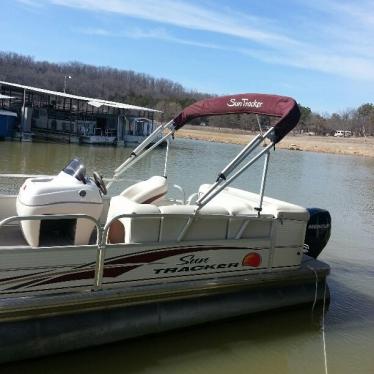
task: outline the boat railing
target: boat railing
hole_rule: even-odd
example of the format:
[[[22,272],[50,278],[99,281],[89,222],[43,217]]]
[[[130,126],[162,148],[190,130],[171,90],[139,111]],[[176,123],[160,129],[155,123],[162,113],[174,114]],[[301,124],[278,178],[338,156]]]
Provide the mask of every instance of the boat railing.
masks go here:
[[[122,218],[135,219],[161,219],[159,228],[158,243],[162,243],[161,236],[162,238],[163,222],[165,218],[173,218],[186,219],[186,222],[178,234],[176,242],[182,242],[193,222],[199,218],[210,219],[217,219],[221,218],[227,220],[225,239],[218,239],[213,241],[230,240],[240,240],[243,233],[246,229],[251,219],[260,220],[269,220],[270,217],[265,215],[258,217],[257,213],[240,215],[218,214],[202,214],[197,212],[190,214],[174,214],[166,213],[144,214],[122,214],[114,216],[104,225],[94,218],[85,214],[61,214],[39,215],[17,216],[9,217],[0,221],[0,230],[5,227],[15,223],[27,220],[48,220],[71,219],[86,219],[92,221],[96,228],[97,233],[96,238],[96,243],[88,245],[97,251],[96,257],[93,289],[98,290],[102,288],[103,277],[104,273],[104,266],[106,254],[106,249],[113,246],[118,248],[118,244],[126,247],[135,245],[132,243],[120,243],[112,244],[108,242],[108,234],[111,224],[115,221]],[[236,235],[230,239],[228,236],[228,228],[230,221],[241,220],[242,222]],[[70,245],[47,246],[48,249],[57,248],[61,251],[65,248],[79,247],[79,245]],[[8,246],[1,244],[0,250],[9,249],[9,244]],[[143,243],[135,243],[136,246]],[[25,249],[24,246],[18,249]]]
[[[23,180],[29,178],[53,178],[57,176],[55,175],[39,174],[32,174],[12,173],[2,173],[4,174],[0,174],[0,182],[2,178],[3,179],[19,179]],[[135,178],[131,178],[125,177],[127,178],[120,178],[115,180],[118,182],[122,182],[124,181],[133,183],[137,183],[143,180],[144,179]],[[111,182],[115,179],[111,178],[104,178],[102,179],[106,182]],[[174,188],[177,185],[173,185]]]
[[[101,246],[103,245],[102,234],[103,228],[99,221],[92,217],[88,215],[84,214],[51,214],[49,215],[36,215],[16,216],[12,216],[7,218],[0,221],[0,230],[5,227],[12,225],[16,222],[27,221],[51,220],[70,219],[85,219],[90,221],[94,223],[96,230],[96,243],[90,246],[91,248],[96,249],[97,252],[95,264],[95,275],[93,281],[93,288],[97,290],[98,278],[100,273],[102,279],[102,271],[104,270],[99,269],[98,265],[100,262],[100,257],[103,253]],[[65,247],[66,248],[71,248],[73,245],[60,245],[56,246],[48,246],[48,248],[58,248],[63,251]],[[0,250],[4,250],[2,247],[10,247],[8,246],[0,245]],[[78,247],[80,245],[74,245],[74,247]]]
[[[220,219],[218,218],[226,219],[231,221],[236,220],[244,221],[243,226],[249,224],[244,222],[248,222],[252,219],[256,219],[257,222],[262,220],[263,221],[269,221],[269,216],[265,215],[258,217],[257,212],[256,213],[250,214],[231,215],[227,214],[214,214],[202,215],[198,213],[184,214],[177,214],[179,213],[172,214],[168,213],[140,214],[136,213],[130,214],[122,214],[114,216],[106,223],[102,231],[102,238],[104,242],[105,242],[109,229],[113,222],[123,218],[136,219],[152,219],[159,218],[161,219],[160,232],[159,237],[161,237],[162,226],[162,220],[166,218],[174,218],[187,219],[187,222],[183,228],[182,227],[181,233],[178,237],[177,242],[182,241],[186,233],[188,228],[195,219],[203,218],[206,219]],[[111,243],[101,243],[104,245],[110,244]],[[228,239],[226,231],[226,237],[224,240]],[[242,231],[240,227],[239,231]]]
[[[17,216],[13,216],[3,219],[0,223],[0,229],[11,224],[11,223],[24,221],[28,220],[33,221],[33,220],[37,221],[42,220],[50,220],[73,219],[86,219],[92,221],[95,225],[97,232],[96,245],[100,247],[102,235],[102,227],[99,221],[91,216],[84,214],[49,214],[47,215],[31,215]]]
[[[56,175],[35,174],[11,173],[0,173],[0,188],[2,191],[5,187],[4,193],[0,191],[0,196],[7,196],[17,194],[19,189],[24,181],[28,178],[52,178]]]
[[[114,222],[120,219],[160,219],[161,221],[159,226],[158,243],[162,242],[162,234],[164,226],[164,218],[186,219],[186,222],[178,234],[176,241],[181,242],[185,238],[188,231],[194,221],[200,218],[209,219],[217,219],[221,218],[227,220],[225,238],[220,240],[228,240],[228,234],[229,222],[237,220],[243,221],[236,235],[230,240],[239,240],[246,229],[251,219],[255,219],[257,223],[260,220],[264,221],[269,220],[269,216],[264,215],[259,217],[257,213],[240,215],[218,214],[201,215],[197,210],[195,213],[187,214],[156,213],[152,214],[122,214],[112,217],[105,225],[102,231],[102,237],[101,235],[102,242],[98,249],[98,261],[96,265],[96,270],[97,272],[95,278],[96,281],[95,288],[100,289],[102,284],[106,247],[111,245],[107,240],[109,230],[113,222]],[[121,245],[126,245],[126,243],[121,243]]]
[[[208,219],[218,219],[220,218],[232,221],[239,220],[244,222],[237,233],[242,233],[248,223],[251,219],[262,220],[269,220],[269,216],[265,215],[258,217],[257,213],[249,214],[232,215],[226,214],[214,214],[202,215],[198,213],[185,214],[157,213],[151,214],[145,213],[143,214],[134,213],[130,214],[122,214],[114,216],[104,225],[94,218],[85,214],[57,214],[39,215],[13,216],[3,219],[0,223],[0,229],[10,225],[11,223],[29,220],[51,220],[74,219],[86,219],[92,221],[95,225],[97,232],[96,242],[95,245],[103,247],[111,243],[107,243],[107,237],[109,229],[113,222],[123,218],[134,219],[153,219],[157,218],[161,219],[161,223],[159,231],[159,239],[161,236],[161,232],[163,227],[162,222],[166,218],[172,218],[187,219],[187,223],[183,227],[177,241],[178,242],[182,241],[186,233],[188,228],[194,220],[201,218]],[[227,232],[226,233],[225,241],[228,239]],[[239,239],[238,235],[236,235],[235,239]],[[120,243],[123,245],[127,245],[127,243]],[[0,248],[5,246],[0,244]],[[72,245],[65,245],[70,247]]]
[[[0,178],[17,178],[24,179],[32,177],[33,178],[44,178],[48,177],[48,178],[56,176],[54,175],[36,174],[19,174],[3,173],[5,174],[0,174]]]

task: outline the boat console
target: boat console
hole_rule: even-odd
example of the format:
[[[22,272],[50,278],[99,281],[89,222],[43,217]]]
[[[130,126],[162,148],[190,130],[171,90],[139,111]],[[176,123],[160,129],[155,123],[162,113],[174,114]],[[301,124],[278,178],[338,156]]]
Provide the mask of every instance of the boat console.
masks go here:
[[[87,177],[85,168],[79,159],[75,158],[67,164],[57,176],[48,178],[28,178],[20,189],[17,199],[16,207],[18,216],[61,214],[86,214],[98,220],[102,212],[103,206],[102,195],[106,193],[105,185],[100,176],[95,171],[94,179]],[[24,220],[20,222],[24,236],[29,245],[35,247],[46,245],[53,239],[53,243],[56,244],[56,238],[60,238],[62,245],[88,245],[95,223],[87,219],[80,218],[78,219],[36,220]]]

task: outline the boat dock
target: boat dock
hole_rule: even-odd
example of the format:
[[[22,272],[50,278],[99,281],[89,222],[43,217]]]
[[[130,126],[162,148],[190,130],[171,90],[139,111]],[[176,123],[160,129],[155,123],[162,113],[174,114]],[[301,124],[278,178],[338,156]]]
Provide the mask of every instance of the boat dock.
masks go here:
[[[122,145],[130,143],[139,143],[155,129],[154,114],[160,112],[154,109],[100,99],[81,96],[8,82],[0,81],[0,138],[28,141],[44,141],[68,143],[98,144],[109,145]],[[139,117],[144,123],[141,129],[134,125]]]

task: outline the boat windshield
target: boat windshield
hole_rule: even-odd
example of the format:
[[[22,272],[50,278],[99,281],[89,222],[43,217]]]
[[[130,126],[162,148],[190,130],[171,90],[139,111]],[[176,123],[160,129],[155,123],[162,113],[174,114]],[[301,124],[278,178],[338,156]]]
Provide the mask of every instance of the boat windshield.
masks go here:
[[[75,158],[69,162],[63,169],[62,171],[74,177],[78,180],[84,183],[85,183],[86,168],[78,158]]]

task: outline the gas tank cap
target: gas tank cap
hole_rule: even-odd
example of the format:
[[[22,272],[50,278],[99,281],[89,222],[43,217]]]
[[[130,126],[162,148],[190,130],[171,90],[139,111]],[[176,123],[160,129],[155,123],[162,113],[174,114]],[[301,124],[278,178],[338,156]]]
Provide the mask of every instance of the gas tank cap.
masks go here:
[[[86,191],[84,190],[80,190],[79,192],[79,196],[84,197],[86,196]]]

